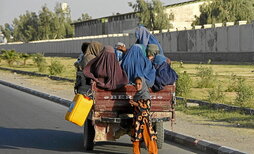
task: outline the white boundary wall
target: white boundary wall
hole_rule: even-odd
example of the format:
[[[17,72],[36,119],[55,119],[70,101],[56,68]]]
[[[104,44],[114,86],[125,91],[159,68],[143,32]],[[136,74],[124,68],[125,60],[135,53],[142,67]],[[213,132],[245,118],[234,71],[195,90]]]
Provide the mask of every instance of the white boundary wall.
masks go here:
[[[161,33],[154,34],[160,42],[163,48],[165,53],[212,53],[210,52],[218,53],[237,52],[235,53],[248,52],[254,52],[254,24],[246,24],[244,25],[236,25],[224,27],[211,28],[203,29],[185,30],[179,31],[165,30]],[[35,41],[27,43],[15,42],[17,43],[0,44],[0,49],[14,49],[19,52],[32,53],[42,52],[43,53],[65,54],[80,53],[81,51],[81,46],[83,42],[98,41],[106,45],[110,45],[114,46],[118,41],[124,42],[129,48],[136,40],[134,34],[114,34],[82,37],[66,39],[56,40],[51,40]]]

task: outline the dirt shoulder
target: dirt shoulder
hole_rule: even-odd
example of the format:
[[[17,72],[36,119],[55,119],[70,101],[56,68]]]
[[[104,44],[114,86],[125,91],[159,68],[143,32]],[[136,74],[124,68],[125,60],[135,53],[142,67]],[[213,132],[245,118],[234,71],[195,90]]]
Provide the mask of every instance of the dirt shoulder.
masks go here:
[[[176,123],[173,128],[173,131],[183,134],[195,137],[195,138],[209,141],[223,146],[227,146],[236,149],[249,153],[254,153],[254,146],[251,144],[254,143],[254,129],[239,128],[235,127],[228,123],[224,122],[220,122],[212,121],[203,117],[187,115],[181,112],[176,112],[177,119]],[[54,81],[50,79],[42,77],[33,77],[25,75],[21,75],[13,73],[6,71],[0,71],[0,80],[9,82],[26,87],[50,94],[64,98],[70,100],[74,97],[73,87],[73,83],[67,82],[58,81]],[[171,130],[170,123],[165,123],[165,128]]]

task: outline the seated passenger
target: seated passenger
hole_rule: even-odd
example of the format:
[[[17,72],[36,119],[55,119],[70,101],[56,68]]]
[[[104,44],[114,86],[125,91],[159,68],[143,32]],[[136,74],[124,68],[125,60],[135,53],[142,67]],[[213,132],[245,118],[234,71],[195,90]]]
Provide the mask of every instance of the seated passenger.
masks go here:
[[[108,90],[112,90],[120,88],[125,85],[128,84],[128,78],[126,74],[122,69],[119,64],[119,63],[116,58],[113,47],[109,46],[105,46],[101,52],[101,54],[89,62],[85,67],[83,71],[84,75],[89,78],[90,78],[95,81],[98,87]]]
[[[97,42],[91,42],[87,47],[85,51],[83,51],[84,55],[84,65],[85,67],[88,63],[89,62],[93,59],[99,55],[103,48],[103,45],[101,43]]]
[[[123,57],[127,50],[127,49],[124,43],[120,42],[118,42],[115,46],[115,53],[118,61],[121,62]]]
[[[135,33],[135,35],[137,39],[136,43],[139,44],[143,44],[145,47],[146,49],[148,46],[148,44],[156,44],[159,48],[159,54],[164,55],[163,49],[162,48],[159,42],[154,35],[151,34],[145,27],[140,25],[140,26],[137,27]]]
[[[87,90],[86,81],[86,80],[85,76],[84,76],[82,71],[84,67],[84,54],[88,47],[90,43],[88,42],[84,42],[81,47],[81,50],[82,52],[77,59],[77,60],[74,64],[74,65],[76,68],[76,78],[74,88],[74,93],[77,94],[77,93],[81,94],[85,94]]]
[[[124,57],[123,58],[121,66],[126,73],[128,77],[130,83],[134,83],[136,77],[142,77],[146,79],[146,84],[147,82],[148,87],[152,87],[154,83],[155,77],[155,69],[152,64],[146,56],[146,53],[144,49],[144,46],[139,44],[134,44],[126,53]]]
[[[169,59],[162,55],[155,53],[159,53],[159,49],[157,45],[153,44],[149,44],[147,49],[147,53],[149,58],[152,62],[156,70],[156,73],[155,82],[152,88],[154,91],[158,91],[163,89],[165,85],[170,85],[174,84],[178,77],[177,73],[173,70],[168,62],[170,61]]]

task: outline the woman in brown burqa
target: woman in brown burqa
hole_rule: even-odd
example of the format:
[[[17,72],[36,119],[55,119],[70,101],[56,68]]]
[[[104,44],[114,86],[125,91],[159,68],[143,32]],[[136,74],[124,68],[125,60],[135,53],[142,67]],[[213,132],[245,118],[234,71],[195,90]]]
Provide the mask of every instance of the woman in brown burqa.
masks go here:
[[[97,42],[93,41],[95,42],[88,43],[90,42],[85,42],[82,44],[81,49],[83,53],[79,56],[78,60],[74,63],[74,65],[77,69],[76,76],[76,80],[74,88],[74,92],[76,93],[83,94],[87,92],[88,86],[86,85],[90,85],[91,81],[91,79],[85,77],[83,73],[84,66],[85,67],[88,63],[88,62],[95,58],[95,57],[99,55],[103,48],[103,46],[101,43]]]
[[[90,78],[96,82],[97,86],[107,90],[112,90],[117,89],[127,84],[128,82],[128,78],[126,74],[122,69],[119,64],[118,60],[116,58],[113,47],[109,46],[105,46],[102,50],[99,56],[98,56],[89,62],[85,67],[83,71],[84,75],[89,78]]]
[[[95,41],[90,43],[89,43],[85,51],[83,51],[84,57],[84,66],[85,66],[93,59],[99,55],[103,48],[103,45],[100,43]]]

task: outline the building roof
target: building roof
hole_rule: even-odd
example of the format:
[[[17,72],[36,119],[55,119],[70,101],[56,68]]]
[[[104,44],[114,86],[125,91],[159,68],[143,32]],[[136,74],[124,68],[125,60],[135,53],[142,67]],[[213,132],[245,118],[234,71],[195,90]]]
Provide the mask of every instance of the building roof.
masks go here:
[[[84,22],[88,22],[95,21],[102,19],[109,18],[119,17],[122,16],[135,14],[137,12],[128,12],[130,13],[119,14],[108,16],[103,17],[99,18],[92,19],[83,21],[74,22],[71,24],[79,24]]]
[[[188,4],[197,2],[208,1],[206,0],[186,0],[183,2],[179,2],[167,5],[164,7],[174,7],[175,6]]]
[[[83,21],[73,22],[72,25],[76,24],[80,24],[86,22],[98,21],[98,20],[106,18],[111,18],[123,16],[127,15],[136,14],[136,12],[130,12],[128,13],[120,14],[108,16],[103,17],[99,18],[92,19]],[[164,7],[172,7],[180,5],[183,5],[196,2],[203,1],[207,1],[205,0],[187,0],[183,2],[172,3],[174,4],[167,5]]]

